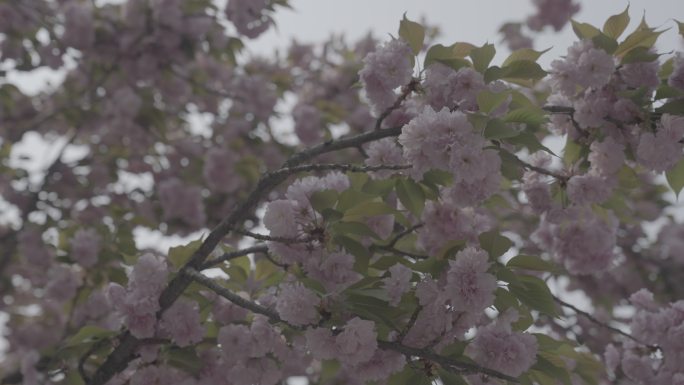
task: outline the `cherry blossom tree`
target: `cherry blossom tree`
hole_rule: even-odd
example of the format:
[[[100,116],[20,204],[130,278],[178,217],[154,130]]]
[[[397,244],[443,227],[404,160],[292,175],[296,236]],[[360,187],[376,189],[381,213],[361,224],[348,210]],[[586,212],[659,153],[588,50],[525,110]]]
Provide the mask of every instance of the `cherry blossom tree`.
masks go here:
[[[29,96],[7,80],[0,84],[0,185],[3,213],[0,229],[0,310],[6,321],[0,372],[3,384],[123,385],[178,384],[190,385],[308,384],[684,384],[684,224],[677,221],[666,195],[684,188],[684,57],[680,47],[655,48],[663,29],[672,27],[684,36],[684,23],[654,29],[644,21],[629,31],[629,8],[597,27],[572,19],[580,7],[571,0],[534,0],[537,12],[524,21],[505,24],[500,31],[513,52],[504,56],[491,44],[434,44],[435,29],[404,17],[388,39],[369,36],[353,42],[337,37],[320,44],[292,43],[284,53],[265,58],[246,54],[244,47],[274,25],[274,12],[289,6],[287,0],[231,0],[220,6],[209,0],[128,0],[117,4],[73,0],[0,0],[0,67],[4,73],[32,73],[49,67],[66,75],[58,85]],[[532,49],[535,32],[570,25],[578,39],[546,68],[536,62],[545,52]],[[59,152],[43,171],[29,170],[15,155],[30,136],[41,138]],[[141,245],[142,230],[185,242],[169,249]],[[585,304],[569,301],[580,293]]]

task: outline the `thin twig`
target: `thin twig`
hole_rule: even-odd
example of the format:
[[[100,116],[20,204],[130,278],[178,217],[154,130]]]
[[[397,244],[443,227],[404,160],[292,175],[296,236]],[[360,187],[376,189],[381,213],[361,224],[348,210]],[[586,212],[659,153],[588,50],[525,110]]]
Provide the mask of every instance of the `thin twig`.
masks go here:
[[[263,241],[269,241],[287,244],[307,243],[313,241],[309,238],[297,238],[279,237],[262,234],[254,233],[250,231],[243,229],[232,229],[232,232],[258,240]]]
[[[397,339],[400,344],[403,340],[403,339],[413,327],[414,326],[419,314],[422,310],[423,309],[422,305],[418,304],[411,315],[410,319],[405,327],[400,333]]]
[[[507,375],[492,369],[487,368],[476,364],[461,361],[442,356],[430,350],[415,348],[403,345],[397,342],[378,340],[378,347],[384,350],[390,350],[398,352],[408,356],[415,356],[432,361],[440,365],[445,369],[451,371],[455,371],[459,374],[475,374],[480,373],[511,382],[515,383],[519,383],[518,379]]]
[[[304,165],[276,170],[275,172],[279,172],[291,174],[301,172],[334,170],[348,172],[357,172],[362,173],[386,170],[402,170],[411,168],[411,165],[390,165],[368,166],[364,166],[348,164],[311,164],[309,165]]]
[[[189,268],[183,271],[183,273],[195,281],[230,301],[234,304],[243,308],[251,311],[254,313],[264,315],[274,322],[285,323],[274,310],[272,310],[256,303],[245,299],[234,293],[228,289],[218,284],[217,282],[193,269]]]
[[[402,92],[393,104],[393,105],[388,108],[384,111],[381,114],[377,119],[375,125],[375,130],[381,129],[382,123],[394,110],[398,109],[401,105],[413,91],[415,91],[417,87],[420,83],[419,79],[413,78],[407,85],[402,88]]]
[[[575,313],[583,316],[590,321],[595,324],[619,334],[639,344],[647,347],[652,350],[658,350],[661,348],[656,345],[650,345],[643,342],[639,340],[633,336],[615,327],[609,325],[597,319],[593,316],[587,312],[583,311],[575,306],[571,304],[566,302],[555,296],[553,296],[555,302],[561,305],[574,311]]]
[[[409,252],[384,245],[371,245],[371,251],[378,250],[382,250],[392,252],[398,254],[404,255],[414,259],[421,260],[429,259],[430,256],[426,255]]]
[[[412,226],[404,230],[396,235],[386,246],[393,248],[399,240],[416,230],[424,226],[424,223],[419,223],[417,224]]]
[[[563,175],[546,169],[541,167],[535,166],[522,160],[512,153],[507,151],[501,148],[500,151],[504,151],[506,152],[525,169],[539,173],[545,175],[550,176],[556,179],[562,183],[566,183],[569,179],[569,176]]]
[[[257,245],[248,248],[234,251],[226,253],[203,264],[201,268],[202,270],[210,268],[224,262],[250,254],[255,253],[268,253],[268,245]]]

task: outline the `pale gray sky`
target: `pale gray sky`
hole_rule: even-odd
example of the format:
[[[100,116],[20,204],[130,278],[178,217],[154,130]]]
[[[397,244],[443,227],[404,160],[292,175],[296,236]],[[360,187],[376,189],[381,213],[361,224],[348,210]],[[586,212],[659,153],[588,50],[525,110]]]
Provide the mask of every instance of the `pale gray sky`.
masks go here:
[[[397,33],[399,21],[405,11],[410,19],[417,20],[424,16],[429,23],[439,26],[443,32],[440,42],[447,44],[462,41],[480,45],[486,42],[498,43],[500,38],[497,32],[500,26],[506,21],[521,21],[534,12],[531,0],[419,0],[291,0],[292,10],[281,9],[276,15],[277,28],[266,33],[250,45],[254,51],[267,54],[277,47],[285,47],[293,36],[302,42],[323,40],[332,33],[343,33],[351,39],[362,37],[371,29],[376,36]],[[672,28],[661,37],[660,49],[666,51],[683,48],[672,19],[684,20],[684,1],[680,0],[629,0],[632,21],[627,33],[639,23],[645,10],[648,25]],[[574,18],[601,27],[609,16],[622,12],[628,4],[628,0],[595,0],[591,1],[580,1],[582,9]],[[577,39],[569,26],[560,33],[546,33],[535,41],[537,49],[555,47],[545,56],[547,61],[565,53],[566,48]],[[497,56],[496,60],[503,60],[506,56]]]

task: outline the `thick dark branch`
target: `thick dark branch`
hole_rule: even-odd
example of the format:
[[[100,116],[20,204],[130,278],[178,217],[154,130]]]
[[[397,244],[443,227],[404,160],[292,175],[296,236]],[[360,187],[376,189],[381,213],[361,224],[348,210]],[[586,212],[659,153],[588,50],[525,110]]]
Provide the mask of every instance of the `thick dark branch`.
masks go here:
[[[234,251],[226,253],[203,264],[202,266],[202,270],[210,268],[224,262],[250,254],[255,253],[268,253],[268,245],[257,245],[245,249],[239,250]]]

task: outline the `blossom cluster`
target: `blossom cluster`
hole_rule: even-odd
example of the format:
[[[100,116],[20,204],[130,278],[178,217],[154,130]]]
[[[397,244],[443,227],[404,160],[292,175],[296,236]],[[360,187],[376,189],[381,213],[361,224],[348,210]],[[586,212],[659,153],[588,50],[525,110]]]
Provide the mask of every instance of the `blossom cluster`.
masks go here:
[[[403,128],[398,141],[403,147],[405,159],[413,166],[412,170],[414,178],[421,178],[425,172],[431,169],[439,169],[451,172],[454,177],[454,183],[447,193],[454,202],[462,206],[470,206],[482,201],[498,191],[501,178],[500,168],[502,160],[494,150],[486,149],[486,140],[476,132],[464,113],[457,111],[451,111],[445,107],[437,111],[428,106]]]
[[[130,273],[127,288],[110,282],[107,293],[109,300],[117,311],[124,317],[124,322],[132,334],[139,338],[150,338],[155,335],[157,322],[156,313],[160,308],[158,299],[167,282],[168,268],[165,259],[152,254],[143,254],[138,259]],[[181,312],[185,309],[179,308]]]
[[[605,354],[605,360],[608,368],[612,373],[616,373],[618,369],[630,380],[637,384],[678,384],[684,382],[684,370],[681,365],[684,352],[684,301],[676,301],[666,306],[662,306],[656,303],[651,292],[645,289],[641,289],[630,297],[630,301],[636,309],[636,313],[632,319],[630,326],[631,332],[635,340],[625,340],[619,348],[612,344],[607,346]],[[656,349],[660,354],[650,354]]]
[[[456,254],[453,261],[449,262],[449,268],[445,273],[445,279],[434,280],[428,279],[419,282],[416,288],[416,295],[422,308],[413,326],[406,335],[404,342],[412,346],[423,347],[436,343],[438,347],[443,347],[457,339],[463,339],[466,332],[478,322],[484,309],[492,305],[494,300],[494,292],[497,286],[495,277],[487,272],[489,265],[487,253],[480,249],[473,247],[467,247]]]
[[[264,215],[264,224],[269,231],[271,237],[277,237],[292,241],[291,243],[275,240],[269,243],[269,249],[289,264],[301,263],[308,275],[322,283],[328,291],[338,291],[343,289],[359,279],[359,274],[353,271],[355,257],[345,251],[329,251],[325,249],[326,243],[326,225],[322,215],[314,210],[310,200],[311,195],[316,191],[331,190],[341,192],[349,188],[349,181],[346,175],[337,172],[328,174],[324,177],[308,177],[300,179],[289,186],[285,194],[285,199],[276,200],[269,202]]]

